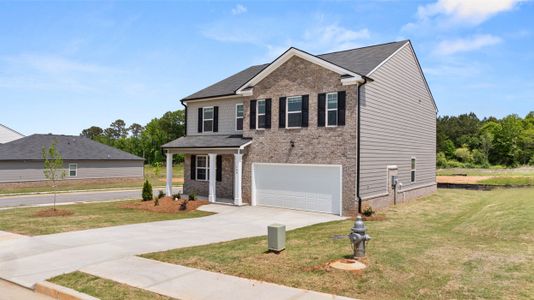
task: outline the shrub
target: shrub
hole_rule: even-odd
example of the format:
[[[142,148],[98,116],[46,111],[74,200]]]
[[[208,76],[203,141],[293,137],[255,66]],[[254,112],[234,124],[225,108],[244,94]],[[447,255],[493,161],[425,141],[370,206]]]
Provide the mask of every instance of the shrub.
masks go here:
[[[161,198],[155,197],[154,198],[154,206],[159,206],[159,199]]]
[[[443,152],[439,152],[438,154],[437,152],[436,161],[437,167],[442,168],[447,168],[448,166],[448,162],[446,156]]]
[[[161,189],[160,191],[159,189],[157,198],[160,199],[164,197],[165,195],[165,194]]]
[[[181,194],[179,193],[175,193],[177,194],[173,194],[172,197],[174,200],[179,199],[177,200],[181,199]]]
[[[470,150],[466,147],[464,145],[464,147],[456,149],[454,153],[455,157],[460,161],[464,163],[472,163],[473,161],[473,155]]]
[[[477,165],[484,167],[488,167],[489,165],[488,159],[485,153],[477,149],[472,150],[473,162]]]
[[[452,168],[464,168],[465,166],[466,165],[462,163],[455,160],[448,160],[448,162],[447,162],[449,167]]]
[[[142,197],[143,201],[148,201],[152,200],[153,196],[152,186],[148,180],[145,180],[142,191]]]
[[[180,205],[180,208],[178,208],[182,211],[188,210],[187,209],[188,200],[184,200]]]
[[[195,193],[193,192],[194,193],[190,193],[188,199],[192,201],[196,200],[197,197]]]
[[[371,217],[372,216],[376,213],[372,208],[370,205],[369,207],[365,208],[363,212],[363,215],[367,217]]]
[[[529,165],[534,166],[534,156],[533,154],[529,162]]]

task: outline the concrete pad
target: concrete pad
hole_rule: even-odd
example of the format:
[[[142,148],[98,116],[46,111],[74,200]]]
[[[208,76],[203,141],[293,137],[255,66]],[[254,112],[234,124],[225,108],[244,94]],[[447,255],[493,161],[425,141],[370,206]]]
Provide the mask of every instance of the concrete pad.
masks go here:
[[[364,264],[356,260],[344,260],[342,261],[336,261],[330,264],[331,267],[336,269],[348,271],[357,271],[365,269],[367,266]]]
[[[36,283],[66,272],[70,272],[94,264],[139,254],[207,244],[267,234],[267,225],[274,223],[285,224],[288,230],[319,223],[345,219],[334,215],[275,208],[246,206],[240,207],[221,205],[206,205],[201,209],[216,212],[218,214],[200,218],[187,219],[125,225],[32,237],[27,237],[0,241],[0,277],[30,288]]]

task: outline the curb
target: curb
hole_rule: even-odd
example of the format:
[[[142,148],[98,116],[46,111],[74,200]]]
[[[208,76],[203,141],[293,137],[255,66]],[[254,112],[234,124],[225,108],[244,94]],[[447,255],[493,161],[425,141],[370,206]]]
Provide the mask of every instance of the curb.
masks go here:
[[[69,288],[45,281],[36,284],[34,288],[34,292],[41,294],[60,300],[98,300],[100,299],[77,291]]]

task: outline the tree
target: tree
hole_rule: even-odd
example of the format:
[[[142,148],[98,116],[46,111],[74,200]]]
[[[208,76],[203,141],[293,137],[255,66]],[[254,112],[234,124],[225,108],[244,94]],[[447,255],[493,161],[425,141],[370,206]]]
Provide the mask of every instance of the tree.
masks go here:
[[[134,124],[130,125],[129,129],[128,129],[133,137],[135,138],[139,137],[139,136],[144,129],[144,127],[137,123],[132,123]]]
[[[97,126],[90,126],[92,127],[82,130],[82,131],[80,135],[93,140],[97,137],[102,135],[103,133],[103,129]]]
[[[126,127],[126,123],[121,119],[117,119],[117,120],[111,123],[109,129],[111,129],[109,132],[115,140],[121,138],[126,138],[128,134],[128,131]]]
[[[519,159],[521,154],[521,150],[519,146],[519,138],[522,132],[522,123],[520,118],[516,115],[509,115],[501,120],[500,128],[497,128],[495,134],[493,151],[492,151],[494,162],[511,166],[515,166],[519,163]]]
[[[54,194],[54,203],[53,208],[55,212],[56,209],[56,202],[57,186],[56,182],[59,180],[63,180],[66,175],[66,173],[63,167],[63,161],[61,153],[57,149],[56,151],[55,143],[52,143],[49,148],[42,147],[42,157],[44,161],[44,167],[43,171],[46,179],[51,181]]]

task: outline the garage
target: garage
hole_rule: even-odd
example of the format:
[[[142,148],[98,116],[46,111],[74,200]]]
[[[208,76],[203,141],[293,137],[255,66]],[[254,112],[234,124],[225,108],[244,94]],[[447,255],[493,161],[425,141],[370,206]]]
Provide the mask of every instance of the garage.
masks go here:
[[[342,169],[340,165],[293,164],[284,164],[254,163],[252,166],[253,173],[252,184],[252,190],[253,204],[264,206],[278,207],[336,214],[341,215],[341,202],[342,196],[341,187]]]

